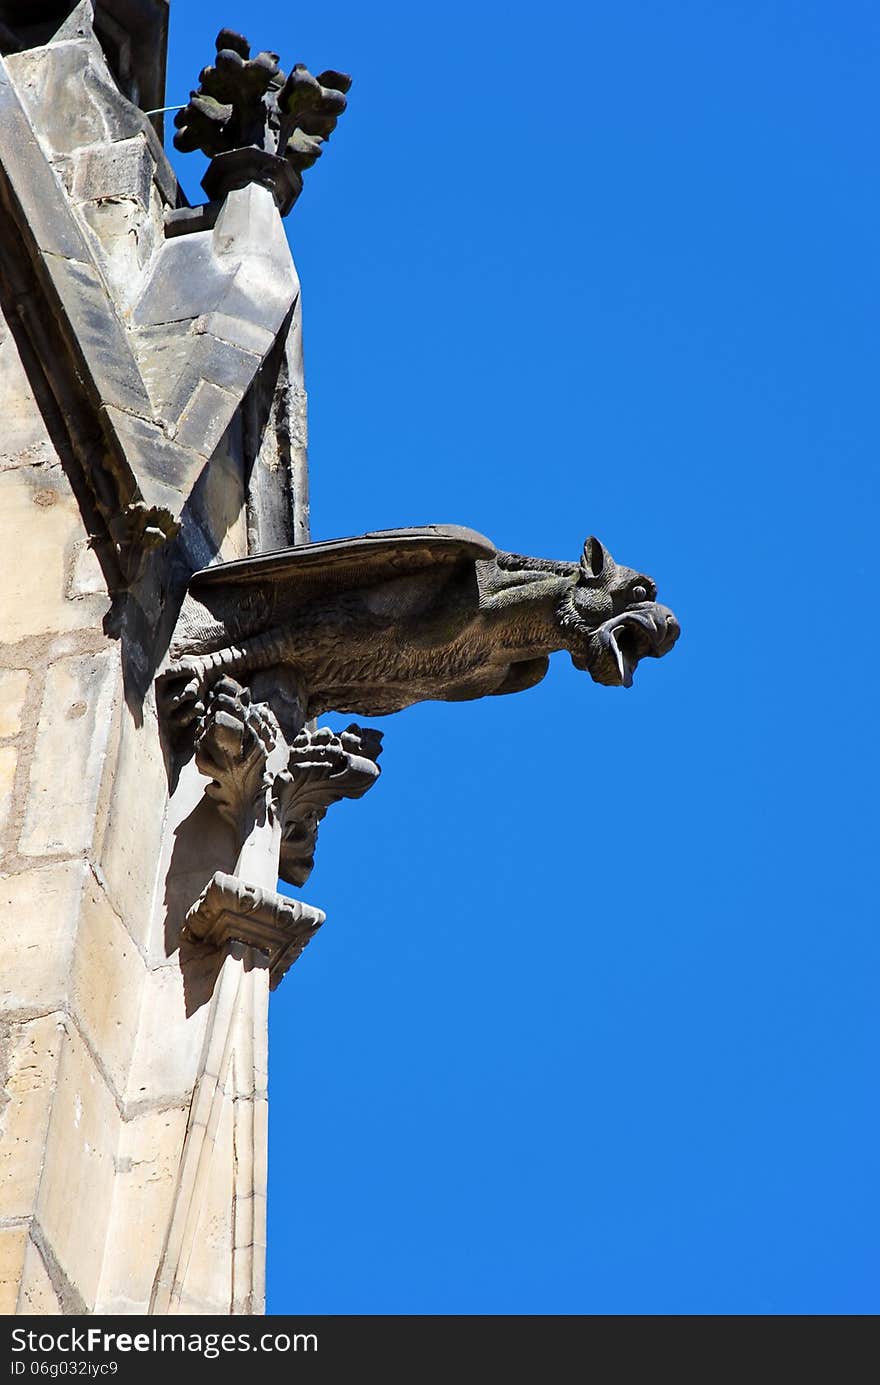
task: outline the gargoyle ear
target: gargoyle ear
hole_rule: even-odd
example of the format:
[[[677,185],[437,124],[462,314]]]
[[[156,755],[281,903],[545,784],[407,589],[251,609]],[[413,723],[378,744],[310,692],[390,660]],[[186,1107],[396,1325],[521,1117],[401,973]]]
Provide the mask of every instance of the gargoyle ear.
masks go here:
[[[590,536],[585,543],[583,553],[579,563],[580,570],[579,583],[585,585],[592,585],[601,580],[606,571],[606,567],[612,563],[610,556],[597,538]]]

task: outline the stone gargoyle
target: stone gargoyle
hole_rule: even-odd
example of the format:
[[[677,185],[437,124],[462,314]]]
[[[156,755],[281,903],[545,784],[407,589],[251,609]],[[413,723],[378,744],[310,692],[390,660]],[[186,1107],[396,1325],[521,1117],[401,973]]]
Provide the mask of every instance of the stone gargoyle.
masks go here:
[[[615,562],[597,538],[588,538],[579,562],[544,560],[502,552],[479,533],[452,525],[375,532],[356,538],[314,543],[204,569],[192,577],[161,682],[164,712],[178,731],[203,716],[206,693],[217,680],[227,675],[273,688],[273,705],[284,723],[277,699],[287,689],[287,727],[294,735],[305,721],[330,710],[382,716],[424,700],[458,701],[525,690],[545,676],[552,651],[567,650],[575,666],[601,684],[630,686],[639,660],[666,655],[681,632],[673,612],[656,601],[656,585],[650,578]]]

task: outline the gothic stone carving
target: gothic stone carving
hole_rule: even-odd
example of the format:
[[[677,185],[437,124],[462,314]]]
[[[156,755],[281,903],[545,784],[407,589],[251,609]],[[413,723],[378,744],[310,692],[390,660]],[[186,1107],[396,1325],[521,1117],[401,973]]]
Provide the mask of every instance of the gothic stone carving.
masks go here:
[[[275,797],[277,780],[284,774],[290,752],[275,718],[266,705],[252,702],[249,692],[230,679],[223,679],[214,689],[195,744],[196,767],[211,780],[205,793],[214,800],[220,813],[236,830],[240,841],[244,842],[256,826],[266,826],[276,814]]]
[[[640,659],[666,655],[680,634],[674,613],[657,602],[653,579],[616,563],[597,538],[588,538],[580,562],[558,562],[501,552],[481,535],[463,528],[434,526],[420,529],[384,531],[352,539],[313,544],[207,569],[193,576],[162,685],[164,711],[178,729],[197,717],[206,692],[219,677],[233,673],[245,682],[270,669],[300,685],[307,718],[332,710],[383,716],[425,699],[457,701],[521,691],[538,683],[547,671],[550,652],[567,649],[575,666],[601,684],[630,686]]]
[[[353,725],[338,735],[327,728],[303,728],[291,746],[288,773],[280,793],[282,824],[280,877],[293,885],[302,885],[313,870],[318,827],[330,806],[344,798],[359,799],[372,787],[381,772],[377,762],[381,750],[382,732]]]
[[[186,917],[185,935],[221,947],[234,940],[268,952],[272,986],[277,984],[325,918],[322,911],[278,895],[271,886],[279,875],[294,885],[303,885],[313,867],[318,826],[331,804],[345,798],[361,798],[378,778],[382,733],[353,725],[339,735],[325,728],[304,727],[289,745],[271,709],[230,678],[223,678],[212,688],[195,737],[195,765],[211,781],[205,791],[235,830],[240,847],[235,876],[217,871]]]
[[[316,78],[302,65],[296,65],[288,77],[279,67],[278,54],[263,52],[251,59],[249,42],[241,35],[224,28],[216,40],[217,54],[214,65],[202,69],[199,90],[192,92],[189,104],[175,116],[175,147],[183,153],[199,149],[213,160],[202,184],[210,199],[220,200],[230,191],[256,181],[272,189],[282,215],[287,215],[302,190],[302,172],[316,162],[345,107],[351,77],[329,70]]]
[[[252,886],[235,876],[217,871],[186,916],[185,932],[188,936],[221,948],[234,941],[250,945],[267,954],[269,961],[270,985],[275,988],[326,919],[322,911],[302,902],[286,898],[268,889]]]

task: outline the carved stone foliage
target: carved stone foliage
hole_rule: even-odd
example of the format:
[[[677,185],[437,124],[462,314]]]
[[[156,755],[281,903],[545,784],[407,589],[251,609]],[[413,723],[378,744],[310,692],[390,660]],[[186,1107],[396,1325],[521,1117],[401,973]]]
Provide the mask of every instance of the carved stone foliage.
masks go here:
[[[204,570],[191,580],[162,687],[167,715],[178,729],[194,718],[206,690],[216,678],[232,674],[243,680],[289,677],[303,690],[306,717],[331,710],[381,716],[426,699],[459,701],[526,690],[544,678],[552,651],[567,650],[575,666],[603,685],[630,686],[640,659],[663,657],[681,633],[674,613],[658,601],[654,580],[616,562],[596,538],[588,539],[579,562],[526,557],[497,550],[488,539],[466,528],[435,526],[421,529],[385,531],[353,539],[311,544]]]
[[[361,798],[378,778],[382,733],[352,725],[339,735],[326,728],[305,727],[289,745],[270,706],[254,700],[250,690],[229,678],[221,678],[208,693],[195,736],[195,765],[210,781],[205,792],[236,832],[240,850],[235,875],[217,871],[186,917],[185,935],[220,948],[234,940],[268,953],[272,985],[276,985],[325,918],[322,911],[280,895],[271,887],[279,876],[296,885],[304,884],[313,867],[318,825],[334,801]]]
[[[381,772],[377,762],[381,750],[382,732],[353,725],[338,735],[327,728],[304,728],[291,747],[285,784],[280,794],[282,822],[280,876],[293,885],[302,885],[313,869],[318,827],[330,806],[344,798],[359,799],[372,787]]]
[[[275,717],[266,705],[252,703],[249,691],[230,679],[223,679],[213,688],[195,745],[196,767],[211,780],[206,790],[223,817],[235,827],[242,842],[256,824],[262,825],[274,811],[277,782],[284,774],[289,752]]]
[[[346,105],[346,94],[352,84],[349,76],[329,69],[316,78],[302,65],[297,65],[288,76],[280,68],[277,54],[263,51],[252,58],[247,39],[225,28],[216,39],[217,54],[214,64],[202,69],[199,88],[192,93],[188,105],[175,116],[175,146],[182,152],[202,151],[213,160],[202,184],[211,200],[223,198],[229,191],[256,181],[272,189],[281,213],[287,215],[302,190],[302,172],[316,162]]]

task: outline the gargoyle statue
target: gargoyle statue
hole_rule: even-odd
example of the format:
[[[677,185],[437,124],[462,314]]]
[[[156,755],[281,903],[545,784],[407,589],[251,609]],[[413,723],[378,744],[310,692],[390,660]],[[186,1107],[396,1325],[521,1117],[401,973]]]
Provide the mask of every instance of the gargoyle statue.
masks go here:
[[[203,715],[205,691],[221,676],[294,686],[302,717],[312,718],[330,710],[376,716],[392,713],[422,700],[458,701],[522,691],[544,677],[552,651],[568,650],[575,665],[601,684],[630,686],[639,659],[666,655],[681,633],[673,612],[657,602],[655,582],[615,562],[597,538],[588,538],[580,562],[559,562],[500,552],[483,535],[461,527],[431,526],[371,533],[358,538],[315,543],[204,569],[192,577],[162,682],[164,710],[172,724],[182,727]]]

